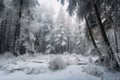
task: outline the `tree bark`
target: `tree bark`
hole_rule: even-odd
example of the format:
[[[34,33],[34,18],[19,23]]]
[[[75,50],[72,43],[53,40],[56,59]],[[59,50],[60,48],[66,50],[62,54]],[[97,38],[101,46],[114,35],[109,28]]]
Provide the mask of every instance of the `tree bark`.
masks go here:
[[[92,32],[90,28],[90,25],[88,19],[85,17],[86,24],[91,38],[94,48],[97,49],[97,50],[99,57],[102,57],[102,55],[100,51],[99,51],[94,39]]]

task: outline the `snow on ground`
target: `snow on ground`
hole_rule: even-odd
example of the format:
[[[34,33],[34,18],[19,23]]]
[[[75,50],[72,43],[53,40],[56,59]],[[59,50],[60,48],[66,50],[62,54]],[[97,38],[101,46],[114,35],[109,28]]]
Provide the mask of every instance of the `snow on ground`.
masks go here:
[[[99,78],[89,75],[85,74],[87,73],[82,73],[81,70],[82,69],[78,66],[70,66],[65,69],[60,71],[46,73],[42,74],[34,75],[26,75],[25,73],[21,72],[16,72],[9,75],[5,75],[0,73],[1,77],[0,80],[94,80],[92,79],[97,80],[99,80]]]
[[[88,57],[84,57],[80,55],[72,54],[73,55],[68,54],[60,55],[46,55],[36,54],[34,57],[30,56],[27,54],[17,57],[10,55],[10,53],[6,53],[5,55],[0,55],[0,80],[120,80],[120,73],[116,72],[111,72],[102,67],[94,65],[92,62],[92,60],[94,60],[97,58]],[[55,57],[60,57],[64,62],[66,66],[66,67],[60,70],[53,71],[48,67],[50,66],[49,63],[52,59],[53,61]],[[58,62],[59,64],[59,61]]]

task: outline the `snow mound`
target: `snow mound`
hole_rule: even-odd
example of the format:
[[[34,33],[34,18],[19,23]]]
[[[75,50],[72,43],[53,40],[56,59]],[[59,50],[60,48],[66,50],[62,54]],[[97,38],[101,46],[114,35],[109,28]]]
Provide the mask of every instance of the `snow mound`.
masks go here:
[[[31,68],[27,67],[28,68],[25,68],[24,72],[27,74],[33,74],[37,75],[41,73],[46,73],[47,72],[47,68],[45,67],[35,67]]]
[[[105,72],[104,73],[104,68],[101,67],[93,64],[94,65],[90,64],[88,65],[83,68],[83,72],[85,72],[93,76],[99,77],[103,77],[103,75]]]
[[[67,53],[62,56],[62,57],[65,62],[66,62],[67,66],[74,65],[79,65],[77,64],[81,61],[78,55],[75,54],[69,55],[69,52],[67,55]]]
[[[49,63],[49,68],[52,70],[60,70],[66,68],[66,64],[62,58],[57,56],[58,57],[56,57],[52,59],[51,60]]]
[[[79,61],[78,60],[76,57],[72,56],[70,57],[68,57],[67,60],[67,64],[68,66],[73,65],[77,65]]]

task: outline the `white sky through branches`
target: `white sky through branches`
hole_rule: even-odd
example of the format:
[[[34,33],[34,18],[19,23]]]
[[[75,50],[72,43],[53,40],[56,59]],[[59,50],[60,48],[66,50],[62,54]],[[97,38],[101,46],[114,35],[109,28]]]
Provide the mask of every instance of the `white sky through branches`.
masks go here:
[[[63,7],[61,4],[61,3],[56,0],[39,0],[40,4],[41,5],[47,8],[53,8],[53,11],[55,12],[54,15],[55,19],[56,18],[59,12],[60,8],[62,8],[65,13],[66,18],[68,15],[67,9],[67,5],[66,3]],[[70,17],[69,20],[71,17],[72,23],[73,24],[75,24],[75,20],[74,17],[72,17],[68,16]],[[68,27],[72,29],[70,30],[73,30],[73,27]]]
[[[60,4],[57,0],[39,0],[40,4],[45,6],[46,7],[52,7],[54,9],[55,13],[58,13],[59,10],[61,5]]]

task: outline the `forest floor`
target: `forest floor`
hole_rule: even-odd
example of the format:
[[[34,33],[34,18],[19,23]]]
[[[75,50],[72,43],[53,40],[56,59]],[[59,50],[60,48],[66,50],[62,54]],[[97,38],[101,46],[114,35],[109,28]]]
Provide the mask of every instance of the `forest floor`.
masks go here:
[[[109,71],[103,67],[99,66],[93,64],[94,60],[98,59],[96,58],[98,57],[86,57],[79,55],[74,54],[54,55],[45,55],[37,54],[34,57],[30,56],[27,54],[17,57],[15,57],[9,53],[7,53],[3,55],[0,55],[0,80],[120,80],[120,73],[118,72]],[[49,68],[49,62],[55,58],[57,56],[62,58],[66,66],[64,69],[58,70],[54,70],[54,71]]]

